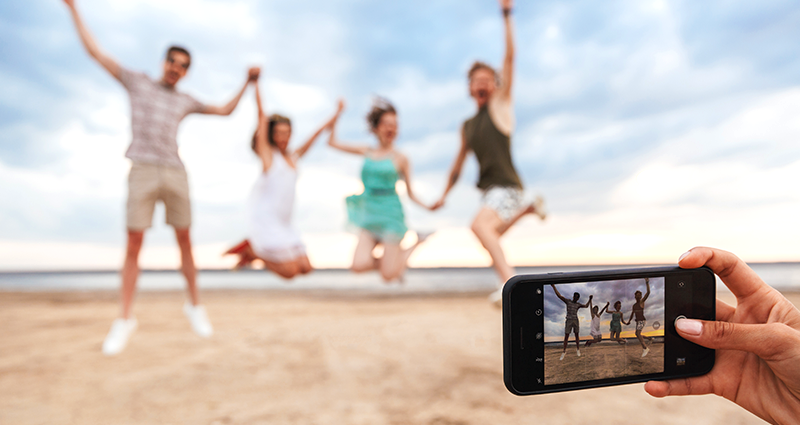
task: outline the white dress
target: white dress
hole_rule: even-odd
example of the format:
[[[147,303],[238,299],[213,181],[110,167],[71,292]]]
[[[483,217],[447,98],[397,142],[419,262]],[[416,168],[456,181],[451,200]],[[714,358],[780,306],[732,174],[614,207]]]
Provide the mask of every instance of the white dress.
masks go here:
[[[601,337],[602,335],[601,331],[600,330],[600,317],[598,316],[594,316],[591,320],[591,328],[590,335],[593,337]]]
[[[297,177],[297,171],[290,166],[279,152],[273,150],[272,163],[267,172],[261,174],[256,181],[250,195],[248,213],[250,225],[249,241],[256,255],[265,260],[278,263],[292,261],[306,254],[305,248],[300,238],[299,232],[294,229],[291,222]]]

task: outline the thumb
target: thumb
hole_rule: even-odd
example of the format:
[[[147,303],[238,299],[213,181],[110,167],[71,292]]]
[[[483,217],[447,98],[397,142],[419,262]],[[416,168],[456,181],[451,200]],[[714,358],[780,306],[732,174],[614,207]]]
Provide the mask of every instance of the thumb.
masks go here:
[[[693,319],[678,319],[675,324],[678,333],[684,338],[699,345],[712,349],[735,350],[750,352],[766,360],[770,360],[790,339],[786,333],[788,328],[781,323],[763,324],[744,324],[719,321],[705,321]]]

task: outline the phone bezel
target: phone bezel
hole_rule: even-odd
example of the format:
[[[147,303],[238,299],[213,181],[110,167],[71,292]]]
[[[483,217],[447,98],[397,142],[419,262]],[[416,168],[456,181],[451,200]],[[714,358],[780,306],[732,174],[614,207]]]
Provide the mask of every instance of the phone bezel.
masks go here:
[[[712,271],[705,267],[694,269],[684,269],[677,267],[647,267],[643,268],[522,275],[515,276],[506,283],[503,292],[504,381],[508,390],[517,395],[530,395],[618,385],[655,380],[660,380],[695,376],[705,374],[713,368],[715,354],[714,350],[699,346],[680,337],[674,327],[674,319],[680,315],[705,320],[716,320],[716,279]],[[535,294],[536,287],[542,289],[544,285],[639,278],[661,276],[665,277],[665,356],[664,371],[660,373],[549,385],[544,385],[544,338],[538,341],[532,336],[538,331],[543,331],[543,315],[536,317],[535,310],[543,308],[543,294]],[[688,364],[680,367],[668,361],[678,356],[693,360]],[[536,364],[537,357],[542,359],[540,366]],[[520,335],[514,336],[518,328]]]

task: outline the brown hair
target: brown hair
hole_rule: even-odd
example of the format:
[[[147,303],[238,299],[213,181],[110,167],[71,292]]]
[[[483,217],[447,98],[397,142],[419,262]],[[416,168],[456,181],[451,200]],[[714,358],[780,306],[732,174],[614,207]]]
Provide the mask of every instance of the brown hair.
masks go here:
[[[376,97],[373,102],[373,105],[371,109],[366,118],[371,130],[375,130],[380,122],[381,119],[384,114],[388,113],[397,114],[395,107],[387,99],[380,97]]]
[[[287,117],[277,114],[273,114],[268,117],[267,132],[267,142],[272,146],[277,146],[273,140],[273,135],[274,129],[277,124],[287,124],[291,127],[291,120]],[[256,153],[257,137],[258,131],[257,129],[252,138],[251,143],[251,149]]]
[[[499,78],[497,73],[493,67],[486,63],[481,61],[475,61],[468,72],[468,79],[471,80],[477,71],[483,69],[490,71],[493,75],[497,84],[499,84]]]
[[[187,49],[183,47],[175,45],[169,47],[166,53],[165,58],[165,59],[169,59],[173,53],[178,52],[176,53],[181,53],[187,56],[189,60],[189,62],[187,65],[187,70],[191,64],[191,55]]]

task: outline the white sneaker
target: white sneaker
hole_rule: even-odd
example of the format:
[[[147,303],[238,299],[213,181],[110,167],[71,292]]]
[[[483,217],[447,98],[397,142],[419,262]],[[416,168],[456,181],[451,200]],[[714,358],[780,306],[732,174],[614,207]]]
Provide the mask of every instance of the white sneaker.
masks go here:
[[[645,357],[649,352],[650,350],[649,348],[645,348],[642,353],[641,357]]]
[[[566,353],[565,351],[561,353],[563,354],[561,355],[559,360],[563,360],[565,357]]]
[[[580,350],[577,350],[577,356],[580,357],[581,357],[581,355]]]
[[[205,308],[201,305],[194,306],[187,302],[183,305],[183,311],[189,320],[193,330],[199,337],[208,338],[213,334],[213,329],[208,318]]]
[[[494,306],[498,308],[502,308],[502,293],[503,289],[501,286],[500,288],[490,294],[488,297],[489,302],[493,304]]]
[[[116,318],[112,324],[111,328],[104,341],[102,347],[102,352],[107,356],[111,356],[116,355],[123,351],[131,335],[136,329],[138,324],[135,318],[126,319],[120,318]]]

